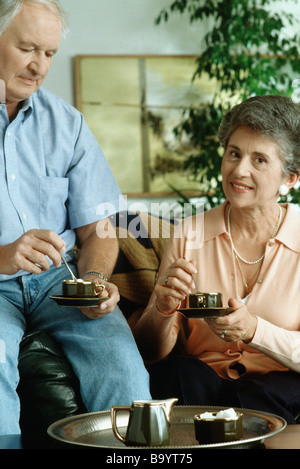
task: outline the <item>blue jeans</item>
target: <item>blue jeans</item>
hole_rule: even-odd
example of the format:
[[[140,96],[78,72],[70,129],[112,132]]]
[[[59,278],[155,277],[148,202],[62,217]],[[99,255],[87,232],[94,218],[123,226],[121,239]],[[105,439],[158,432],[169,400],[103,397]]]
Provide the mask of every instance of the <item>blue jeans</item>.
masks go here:
[[[89,412],[109,409],[113,405],[129,405],[136,399],[150,399],[149,382],[148,375],[127,322],[120,310],[116,308],[113,312],[99,319],[93,320],[89,319],[76,307],[59,306],[48,296],[62,294],[62,280],[71,277],[63,264],[60,268],[51,267],[49,271],[38,275],[29,274],[0,283],[0,434],[20,434],[19,421],[20,406],[16,389],[19,380],[18,369],[19,345],[25,330],[45,330],[59,342],[80,381],[82,399]]]

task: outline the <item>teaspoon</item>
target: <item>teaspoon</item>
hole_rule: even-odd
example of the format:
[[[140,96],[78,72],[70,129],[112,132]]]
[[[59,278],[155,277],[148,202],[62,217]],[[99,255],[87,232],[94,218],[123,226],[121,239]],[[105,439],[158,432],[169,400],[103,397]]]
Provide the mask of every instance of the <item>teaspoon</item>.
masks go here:
[[[199,291],[196,280],[195,281],[195,277],[192,273],[191,275],[193,280],[196,288],[196,291],[199,292]],[[186,260],[185,256],[184,259]]]
[[[77,282],[77,279],[70,268],[63,254],[61,252],[61,257],[65,265],[69,271],[71,275],[73,280]]]

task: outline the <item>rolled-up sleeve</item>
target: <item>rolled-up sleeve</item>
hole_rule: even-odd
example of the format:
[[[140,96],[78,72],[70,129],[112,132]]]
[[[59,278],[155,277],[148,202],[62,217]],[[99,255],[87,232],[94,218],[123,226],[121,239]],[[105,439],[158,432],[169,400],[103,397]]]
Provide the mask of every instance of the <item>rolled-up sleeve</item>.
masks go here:
[[[77,138],[74,149],[74,155],[67,176],[69,180],[69,187],[68,210],[70,226],[72,229],[92,223],[124,209],[123,203],[124,203],[120,190],[106,159],[96,139],[82,117]]]
[[[277,326],[267,321],[260,317],[258,317],[258,322],[256,332],[250,345],[254,348],[262,352],[293,371],[300,372],[300,332],[296,331],[291,331]]]

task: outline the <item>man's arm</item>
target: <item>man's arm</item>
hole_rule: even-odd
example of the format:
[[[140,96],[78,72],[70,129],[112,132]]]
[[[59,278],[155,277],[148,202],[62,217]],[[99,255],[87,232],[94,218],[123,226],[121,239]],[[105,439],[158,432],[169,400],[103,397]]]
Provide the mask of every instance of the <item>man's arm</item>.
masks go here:
[[[118,242],[109,219],[104,220],[81,227],[76,230],[80,244],[80,250],[78,262],[78,273],[80,278],[90,272],[97,272],[109,280],[114,268],[117,258],[119,250]],[[109,299],[103,302],[100,302],[99,307],[94,308],[81,308],[82,312],[91,319],[95,319],[102,316],[106,315],[114,310],[120,298],[118,290],[116,286],[94,274],[90,274],[83,279],[106,285],[102,297],[109,296]],[[109,224],[108,237],[99,237],[97,233],[97,224],[105,225]],[[101,231],[98,225],[98,233]]]

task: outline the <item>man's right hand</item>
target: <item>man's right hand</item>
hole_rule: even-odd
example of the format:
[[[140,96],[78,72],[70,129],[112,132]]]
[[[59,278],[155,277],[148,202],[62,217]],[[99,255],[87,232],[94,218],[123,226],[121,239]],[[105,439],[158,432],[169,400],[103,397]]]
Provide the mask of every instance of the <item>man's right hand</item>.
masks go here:
[[[15,241],[5,246],[0,246],[0,274],[12,275],[16,274],[20,269],[31,273],[38,274],[48,270],[50,266],[49,258],[57,268],[61,265],[61,253],[65,251],[65,244],[62,238],[54,232],[50,230],[44,230],[34,229],[27,232]]]

